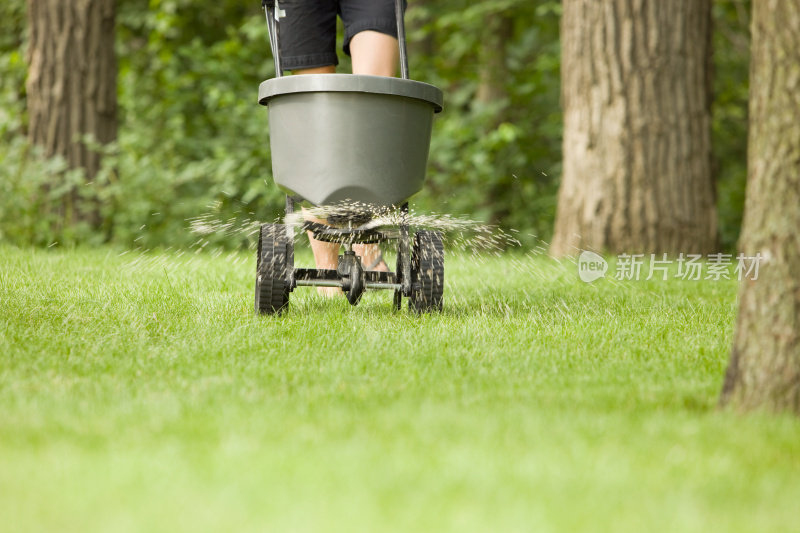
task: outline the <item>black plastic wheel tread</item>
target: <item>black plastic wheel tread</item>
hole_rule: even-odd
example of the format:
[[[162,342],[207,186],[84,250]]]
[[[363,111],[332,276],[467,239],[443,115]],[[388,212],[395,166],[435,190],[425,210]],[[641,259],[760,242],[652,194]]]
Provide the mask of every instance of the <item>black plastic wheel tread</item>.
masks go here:
[[[411,259],[412,286],[414,287],[410,298],[409,305],[411,309],[417,312],[441,311],[444,288],[444,250],[442,234],[440,232],[423,230],[415,233]]]
[[[263,314],[272,314],[279,313],[287,307],[289,298],[289,292],[286,280],[288,247],[288,240],[284,226],[279,224],[263,224],[260,231],[258,248],[255,304],[256,312]]]

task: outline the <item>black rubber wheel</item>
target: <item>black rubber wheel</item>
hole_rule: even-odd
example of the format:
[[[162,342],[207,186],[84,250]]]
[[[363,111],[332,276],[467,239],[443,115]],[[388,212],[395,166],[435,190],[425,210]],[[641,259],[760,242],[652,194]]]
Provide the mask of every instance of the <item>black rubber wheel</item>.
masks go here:
[[[401,310],[402,306],[402,299],[403,295],[401,290],[395,289],[393,292],[393,309],[397,311]],[[396,272],[396,281],[398,284],[402,284],[402,263],[401,252],[399,248],[398,251],[395,270]]]
[[[418,313],[442,310],[442,304],[444,285],[444,251],[442,233],[433,231],[419,231],[415,233],[411,257],[411,274],[412,290],[409,303],[409,308]]]
[[[286,279],[287,268],[293,268],[293,265],[288,265],[288,239],[285,226],[280,224],[263,224],[260,230],[257,255],[257,272],[255,290],[255,312],[262,314],[274,314],[282,312],[288,306],[289,292]]]
[[[394,291],[393,300],[393,309],[399,311],[402,307],[402,293],[399,289]]]

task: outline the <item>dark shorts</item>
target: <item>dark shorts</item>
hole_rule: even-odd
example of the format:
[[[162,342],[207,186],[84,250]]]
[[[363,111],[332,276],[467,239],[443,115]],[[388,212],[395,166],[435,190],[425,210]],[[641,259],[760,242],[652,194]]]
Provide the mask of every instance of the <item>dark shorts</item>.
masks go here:
[[[344,45],[344,52],[350,55],[349,44],[353,36],[362,31],[371,30],[397,37],[394,0],[278,0],[279,7],[286,13],[279,21],[279,36],[282,70],[291,70],[338,65],[336,50],[336,16],[340,15],[345,26]]]

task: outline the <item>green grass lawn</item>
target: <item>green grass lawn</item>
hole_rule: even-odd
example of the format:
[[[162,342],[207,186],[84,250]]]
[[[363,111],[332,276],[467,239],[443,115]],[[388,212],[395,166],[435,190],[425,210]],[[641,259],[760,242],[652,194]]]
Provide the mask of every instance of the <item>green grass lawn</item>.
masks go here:
[[[727,361],[735,314],[736,282],[580,282],[574,264],[521,254],[482,258],[448,255],[444,313],[426,316],[392,312],[389,292],[369,293],[355,309],[341,299],[326,301],[306,287],[292,293],[290,312],[278,318],[253,315],[254,254],[127,253],[111,250],[22,250],[0,246],[0,531],[403,531],[797,531],[800,527],[800,422],[789,417],[732,415],[714,409]]]

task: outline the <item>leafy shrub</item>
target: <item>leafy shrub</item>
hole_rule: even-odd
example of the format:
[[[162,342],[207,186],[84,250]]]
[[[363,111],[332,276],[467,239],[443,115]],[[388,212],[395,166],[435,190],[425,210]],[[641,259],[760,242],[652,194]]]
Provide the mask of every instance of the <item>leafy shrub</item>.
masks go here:
[[[188,229],[188,220],[212,210],[221,221],[272,220],[282,212],[283,194],[272,184],[266,113],[256,102],[258,84],[274,74],[264,19],[257,2],[177,0],[119,0],[117,41],[120,126],[117,143],[104,147],[104,168],[92,182],[57,159],[47,161],[25,141],[25,0],[6,0],[0,6],[0,239],[31,244],[112,242],[127,246],[188,246],[198,239]],[[426,187],[413,201],[417,210],[464,215],[519,230],[522,241],[534,242],[531,233],[545,240],[551,235],[561,163],[560,56],[558,41],[560,1],[492,0],[477,3],[466,0],[412,0],[406,13],[412,77],[440,86],[445,91],[445,110],[435,121]],[[720,231],[725,248],[735,247],[741,220],[746,173],[747,31],[749,2],[718,2],[714,2],[715,36],[714,156],[717,163]],[[66,223],[76,211],[96,214],[96,223]],[[489,100],[478,97],[488,80],[496,85],[498,97]],[[218,244],[237,247],[243,239],[217,235]],[[513,23],[501,35],[492,22],[504,17]],[[486,63],[498,58],[495,76],[487,76]],[[349,63],[344,56],[340,69],[346,71]]]

